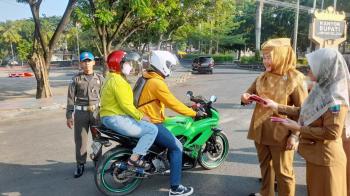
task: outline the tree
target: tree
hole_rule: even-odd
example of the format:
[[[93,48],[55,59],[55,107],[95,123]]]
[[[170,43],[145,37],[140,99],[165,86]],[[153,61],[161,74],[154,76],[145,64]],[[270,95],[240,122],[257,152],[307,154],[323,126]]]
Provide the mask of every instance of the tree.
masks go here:
[[[211,54],[214,46],[216,49],[216,53],[218,53],[221,46],[227,48],[227,46],[235,42],[239,42],[240,36],[236,35],[229,35],[233,30],[239,27],[239,23],[235,22],[235,17],[237,13],[236,9],[236,5],[235,1],[225,0],[218,0],[216,1],[209,1],[204,4],[205,9],[203,11],[200,15],[202,20],[196,24],[192,29],[190,34],[188,35],[190,40],[195,44],[193,45],[198,45],[199,50],[203,51],[203,45],[207,45],[207,53]]]
[[[19,43],[17,47],[18,55],[19,59],[22,61],[22,65],[24,60],[28,59],[29,54],[30,56],[31,48],[32,44],[28,41],[24,39],[20,42]]]
[[[2,35],[2,41],[6,43],[10,46],[11,56],[11,57],[13,61],[15,57],[14,48],[14,44],[17,44],[21,39],[21,37],[19,33],[19,25],[13,22],[8,22],[10,23],[6,23],[4,26],[0,27],[0,32]]]
[[[176,0],[161,0],[163,1],[155,0],[79,0],[75,14],[78,21],[83,24],[83,28],[87,29],[93,27],[95,30],[100,42],[101,49],[105,60],[113,48],[120,48],[127,43],[136,32],[148,31],[147,35],[156,28],[163,31],[165,27],[169,26],[169,21],[167,21],[166,16],[173,10],[179,8],[180,2]],[[136,37],[132,39],[137,40],[136,45],[141,45],[141,40],[144,41],[150,40],[150,38],[141,38],[136,36]],[[107,70],[106,65],[105,68]]]
[[[36,78],[37,86],[36,99],[51,97],[52,93],[49,81],[49,74],[51,58],[57,42],[65,27],[69,21],[73,8],[77,0],[69,0],[67,6],[63,15],[52,36],[48,36],[42,29],[42,25],[41,20],[39,14],[40,6],[43,0],[16,0],[21,3],[25,3],[29,4],[33,19],[35,28],[34,31],[33,41],[31,54],[29,56],[28,62],[33,71]]]
[[[206,15],[207,15],[206,4],[209,1],[203,0],[188,0],[184,1],[181,1],[181,3],[175,3],[164,17],[164,20],[168,22],[162,24],[157,22],[154,26],[153,24],[153,29],[156,33],[152,35],[155,39],[157,44],[157,48],[160,49],[162,44],[165,42],[171,42],[174,38],[174,34],[177,34],[177,41],[179,41],[180,35],[185,35],[189,32],[185,32],[191,28],[188,27],[196,25],[198,22],[202,22]]]

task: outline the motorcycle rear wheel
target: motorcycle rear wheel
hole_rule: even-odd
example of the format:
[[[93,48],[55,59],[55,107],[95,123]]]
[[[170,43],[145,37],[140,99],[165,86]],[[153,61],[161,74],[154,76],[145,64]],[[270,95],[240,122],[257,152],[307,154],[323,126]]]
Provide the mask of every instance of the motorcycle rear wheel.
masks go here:
[[[142,181],[142,178],[135,178],[129,177],[123,178],[117,177],[122,174],[118,174],[118,169],[113,167],[117,162],[123,162],[127,160],[130,156],[132,154],[131,150],[124,148],[113,148],[105,153],[99,161],[97,169],[95,175],[95,183],[100,192],[106,195],[113,196],[118,196],[130,194],[133,191],[139,186]]]
[[[200,153],[199,154],[198,161],[200,165],[204,168],[209,170],[214,169],[220,166],[226,159],[228,154],[229,144],[227,137],[223,132],[221,132],[211,136],[214,137],[215,144],[213,144],[212,139],[212,138],[209,139],[203,147]]]

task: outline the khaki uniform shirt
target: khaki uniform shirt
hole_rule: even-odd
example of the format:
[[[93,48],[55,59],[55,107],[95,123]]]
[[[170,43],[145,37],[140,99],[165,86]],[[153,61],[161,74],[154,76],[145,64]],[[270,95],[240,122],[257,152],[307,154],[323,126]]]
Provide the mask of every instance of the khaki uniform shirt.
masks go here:
[[[251,122],[250,127],[247,138],[253,140],[259,144],[270,145],[285,145],[289,135],[290,135],[290,131],[283,126],[278,124],[279,123],[272,122],[268,119],[255,129],[253,128],[254,122]],[[298,85],[288,97],[287,102],[288,105],[300,106],[307,96],[307,92],[306,88],[302,85]],[[250,94],[257,94],[256,87],[256,79],[246,92]],[[254,119],[255,112],[254,111],[252,119]],[[293,119],[296,120],[298,119]]]
[[[341,106],[340,111],[335,113],[330,110],[326,111],[321,117],[312,123],[308,126],[302,126],[300,130],[300,140],[298,152],[305,158],[305,160],[314,164],[325,166],[331,166],[338,163],[342,163],[346,162],[346,157],[343,149],[342,140],[342,136],[344,129],[345,119],[347,115],[348,110],[346,106]],[[279,105],[278,110],[279,113],[297,116],[299,115],[300,109],[299,107],[291,107]]]
[[[66,112],[66,117],[67,119],[72,118],[72,114],[74,111],[74,107],[75,105],[80,106],[91,106],[96,105],[98,106],[100,99],[100,91],[103,81],[103,76],[99,74],[94,73],[90,81],[84,73],[79,73],[73,77],[68,89],[67,105]]]

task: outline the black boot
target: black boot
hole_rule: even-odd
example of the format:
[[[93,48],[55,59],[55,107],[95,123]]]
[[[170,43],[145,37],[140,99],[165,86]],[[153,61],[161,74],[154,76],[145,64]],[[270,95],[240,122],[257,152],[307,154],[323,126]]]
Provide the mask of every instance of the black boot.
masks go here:
[[[78,178],[82,176],[84,172],[84,164],[77,164],[77,167],[75,172],[74,173],[74,178]]]

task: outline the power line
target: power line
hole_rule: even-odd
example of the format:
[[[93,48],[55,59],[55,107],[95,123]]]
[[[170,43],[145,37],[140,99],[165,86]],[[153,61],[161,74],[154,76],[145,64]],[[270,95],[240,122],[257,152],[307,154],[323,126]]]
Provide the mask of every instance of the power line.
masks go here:
[[[276,6],[292,8],[293,9],[297,9],[297,5],[295,4],[284,2],[279,1],[275,0],[255,0],[258,2],[263,1],[264,3]],[[307,13],[311,13],[315,10],[311,7],[305,6],[300,5],[299,9],[301,10],[299,11],[309,12]],[[350,17],[350,13],[345,13],[347,17]]]

